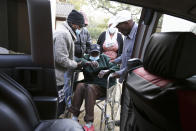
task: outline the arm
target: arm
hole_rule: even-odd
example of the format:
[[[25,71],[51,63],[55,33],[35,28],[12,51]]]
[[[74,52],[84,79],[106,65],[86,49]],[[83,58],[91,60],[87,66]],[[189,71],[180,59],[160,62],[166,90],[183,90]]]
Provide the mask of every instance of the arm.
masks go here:
[[[122,68],[122,69],[115,72],[116,73],[120,76],[121,76],[125,73],[126,69],[127,68]]]
[[[100,50],[101,54],[103,51],[103,44],[105,40],[105,34],[106,32],[105,31],[101,33],[98,39],[97,44],[99,44],[101,49]]]
[[[88,28],[83,28],[82,32],[80,34],[81,40],[80,40],[82,47],[84,51],[84,53],[87,53],[88,54],[90,48],[91,42],[91,38],[90,34],[87,29]]]
[[[113,77],[120,78],[119,81],[121,84],[123,82],[126,76],[128,71],[127,68],[127,67],[123,68],[121,70],[117,71],[114,73],[113,72]]]
[[[83,66],[87,64],[86,63],[90,62],[84,58],[86,57],[82,58],[77,58],[77,62],[82,62],[82,64]]]
[[[118,35],[117,39],[119,47],[118,51],[118,55],[119,57],[122,53],[123,47],[123,38],[121,34],[119,32]]]
[[[99,66],[98,65],[98,62],[94,61],[96,62],[92,61],[88,61],[89,55],[88,54],[86,55],[82,58],[78,58],[77,61],[80,62],[81,62],[82,67],[90,66],[95,67]]]
[[[90,46],[92,42],[92,40],[89,32],[88,31],[87,29],[87,36],[86,49],[86,53],[88,54],[90,50]]]
[[[112,63],[111,63],[109,58],[106,56],[107,58],[106,57],[107,61],[107,64],[108,62],[110,72],[114,72],[119,70],[119,66],[116,65],[118,64]]]
[[[108,74],[112,72],[114,72],[120,69],[119,68],[116,64],[110,62],[110,58],[105,55],[103,55],[104,59],[108,69],[104,70],[101,70],[98,75],[99,78],[103,78],[106,74]]]
[[[65,68],[71,69],[75,69],[77,67],[77,63],[73,60],[72,61],[69,57],[69,50],[70,52],[71,45],[68,39],[66,39],[61,35],[57,35],[59,36],[56,36],[54,41],[55,53],[55,62],[61,66]]]
[[[113,59],[113,63],[117,64],[121,64],[122,60],[122,55],[121,55],[118,57],[114,60]]]
[[[90,40],[92,40],[89,32],[88,31],[89,30],[85,30],[87,31],[87,41],[89,43],[93,42]]]

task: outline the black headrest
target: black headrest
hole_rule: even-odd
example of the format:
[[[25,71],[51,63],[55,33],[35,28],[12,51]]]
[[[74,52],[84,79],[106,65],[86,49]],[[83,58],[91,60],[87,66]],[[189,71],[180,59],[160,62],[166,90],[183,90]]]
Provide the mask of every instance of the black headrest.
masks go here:
[[[167,32],[163,33],[157,33],[153,34],[146,49],[144,57],[144,68],[153,74],[154,74],[167,78],[175,78],[179,79],[186,78],[192,76],[196,74],[196,35],[190,32]]]

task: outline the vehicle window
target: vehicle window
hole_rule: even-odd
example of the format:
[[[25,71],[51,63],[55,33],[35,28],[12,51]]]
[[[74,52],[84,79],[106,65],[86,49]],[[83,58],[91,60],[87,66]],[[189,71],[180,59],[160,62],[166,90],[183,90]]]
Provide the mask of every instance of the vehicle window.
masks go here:
[[[27,5],[25,0],[1,0],[0,3],[0,54],[30,54],[31,52],[30,44],[29,25],[28,16]]]
[[[172,16],[164,14],[160,17],[157,27],[156,32],[176,32],[174,31],[181,32],[192,32],[196,34],[196,23],[191,22],[187,20],[185,20],[181,18],[179,18]]]

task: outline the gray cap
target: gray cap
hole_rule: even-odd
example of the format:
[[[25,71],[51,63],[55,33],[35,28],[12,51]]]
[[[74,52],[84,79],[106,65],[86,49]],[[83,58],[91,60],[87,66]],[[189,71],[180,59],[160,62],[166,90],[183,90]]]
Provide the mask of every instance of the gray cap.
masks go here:
[[[91,52],[95,51],[100,52],[100,46],[97,44],[91,44],[90,48],[90,52]]]

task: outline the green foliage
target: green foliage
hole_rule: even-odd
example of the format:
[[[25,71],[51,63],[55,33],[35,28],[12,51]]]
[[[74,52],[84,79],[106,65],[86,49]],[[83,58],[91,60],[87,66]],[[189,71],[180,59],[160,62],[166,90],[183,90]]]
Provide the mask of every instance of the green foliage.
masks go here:
[[[68,0],[59,0],[59,2],[64,2],[64,3]]]
[[[80,9],[82,6],[87,4],[88,3],[84,0],[67,0],[67,3],[69,3],[73,5],[74,5],[74,6],[76,10],[80,10]]]
[[[80,10],[82,6],[86,5],[91,6],[96,10],[97,9],[103,9],[103,14],[106,13],[112,14],[108,16],[114,15],[113,16],[117,14],[118,11],[125,10],[130,10],[130,12],[133,16],[133,18],[137,23],[138,21],[138,16],[141,12],[141,8],[136,8],[136,7],[125,4],[114,2],[107,0],[60,0],[60,1],[73,4],[76,10]],[[107,25],[109,18],[105,19],[104,20],[104,21],[98,22],[97,18],[94,18],[97,16],[91,16],[93,17],[88,17],[89,21],[88,29],[93,41],[93,43],[96,43],[98,38],[101,33],[107,29]],[[87,14],[89,13],[87,12],[86,12]]]
[[[129,11],[133,14],[131,15],[137,15],[141,13],[141,9],[137,8],[134,8],[134,10],[132,10],[134,6],[129,5],[127,4],[119,3],[107,0],[86,0],[90,3],[89,4],[93,5],[91,6],[96,9],[101,8],[106,12],[110,13],[110,14],[114,15],[118,14],[116,13],[123,10],[131,10]]]
[[[92,39],[92,43],[97,43],[98,38],[100,34],[104,31],[104,29],[99,27],[94,27],[96,28],[88,28],[88,30],[90,34]]]
[[[107,29],[107,24],[104,24],[108,22],[108,19],[103,19],[105,20],[101,23],[96,22],[96,21],[91,18],[90,20],[89,18],[89,20],[91,24],[87,27],[89,32],[91,35],[92,41],[93,43],[97,43],[98,38],[101,33]]]
[[[103,14],[104,12],[109,13],[114,16],[120,11],[123,10],[129,10],[133,17],[133,20],[137,22],[139,21],[138,15],[139,17],[142,9],[134,6],[131,6],[127,4],[120,3],[114,2],[107,0],[85,0],[95,9],[101,9],[99,8],[103,9]],[[89,27],[88,28],[93,40],[94,43],[98,38],[101,33],[107,28],[108,19],[106,19],[101,23],[96,23],[96,21],[92,19],[90,23],[93,25],[89,25]]]

